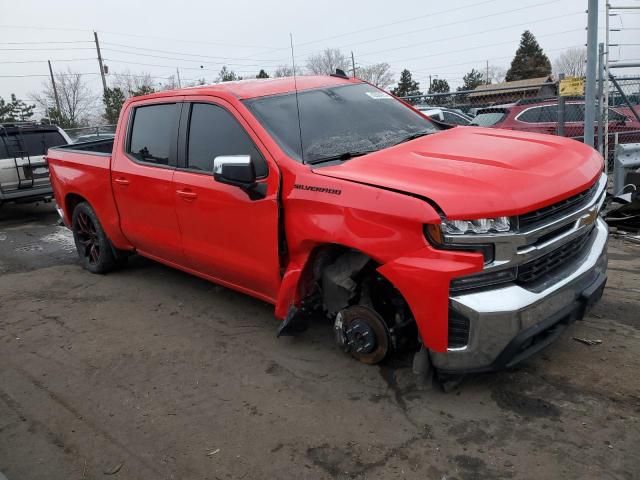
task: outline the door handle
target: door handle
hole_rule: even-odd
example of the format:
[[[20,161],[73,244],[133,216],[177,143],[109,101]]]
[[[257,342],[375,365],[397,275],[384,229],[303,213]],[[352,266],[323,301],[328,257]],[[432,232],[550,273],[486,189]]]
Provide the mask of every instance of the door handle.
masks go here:
[[[126,186],[130,184],[130,181],[125,178],[116,178],[115,177],[114,182],[120,185]]]
[[[197,193],[187,190],[176,190],[176,193],[180,196],[187,200],[194,200],[198,197]]]

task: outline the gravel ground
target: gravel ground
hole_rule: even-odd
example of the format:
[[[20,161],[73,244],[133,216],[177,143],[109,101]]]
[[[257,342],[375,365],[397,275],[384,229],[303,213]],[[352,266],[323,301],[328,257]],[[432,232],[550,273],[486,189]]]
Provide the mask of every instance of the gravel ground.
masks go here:
[[[104,276],[92,275],[78,267],[69,232],[57,225],[53,205],[5,206],[0,209],[0,470],[9,480],[26,479],[380,479],[635,479],[640,472],[640,247],[611,239],[609,281],[602,301],[585,321],[574,324],[555,345],[513,371],[469,377],[449,394],[417,387],[407,359],[397,359],[376,368],[359,364],[334,348],[329,327],[320,321],[301,337],[277,339],[272,306],[135,256],[123,270]],[[601,345],[588,346],[573,340],[572,336],[603,340]]]

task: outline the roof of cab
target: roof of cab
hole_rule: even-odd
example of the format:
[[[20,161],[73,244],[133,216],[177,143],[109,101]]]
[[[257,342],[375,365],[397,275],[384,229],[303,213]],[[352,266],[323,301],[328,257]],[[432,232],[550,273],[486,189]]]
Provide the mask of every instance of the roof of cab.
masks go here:
[[[139,97],[135,99],[152,99],[150,98],[184,95],[213,95],[222,96],[229,95],[242,100],[252,98],[289,93],[293,93],[297,87],[298,91],[356,83],[362,83],[362,79],[328,76],[297,76],[294,83],[294,77],[286,77],[262,79],[251,79],[235,81],[231,81],[159,92]]]

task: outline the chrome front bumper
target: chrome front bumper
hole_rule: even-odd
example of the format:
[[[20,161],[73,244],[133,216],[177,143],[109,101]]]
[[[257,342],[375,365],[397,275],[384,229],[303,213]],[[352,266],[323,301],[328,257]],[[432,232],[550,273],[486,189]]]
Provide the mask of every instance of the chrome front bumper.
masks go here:
[[[606,279],[608,228],[602,220],[598,219],[588,245],[580,256],[565,267],[554,272],[554,278],[545,283],[545,289],[538,291],[532,291],[514,284],[483,291],[458,295],[450,298],[450,309],[469,319],[469,340],[467,346],[449,349],[446,353],[432,352],[431,356],[434,366],[444,372],[465,372],[493,370],[508,367],[540,350],[559,335],[559,328],[582,316],[600,293]],[[589,292],[590,298],[584,297]]]

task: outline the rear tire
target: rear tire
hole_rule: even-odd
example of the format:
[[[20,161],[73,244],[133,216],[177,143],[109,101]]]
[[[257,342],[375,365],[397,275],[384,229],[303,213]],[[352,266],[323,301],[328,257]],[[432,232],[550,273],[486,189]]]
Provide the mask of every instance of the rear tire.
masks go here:
[[[74,240],[81,264],[84,268],[92,273],[99,274],[106,273],[114,269],[117,264],[113,248],[102,227],[92,207],[87,202],[81,202],[75,208],[72,215],[72,228]]]

